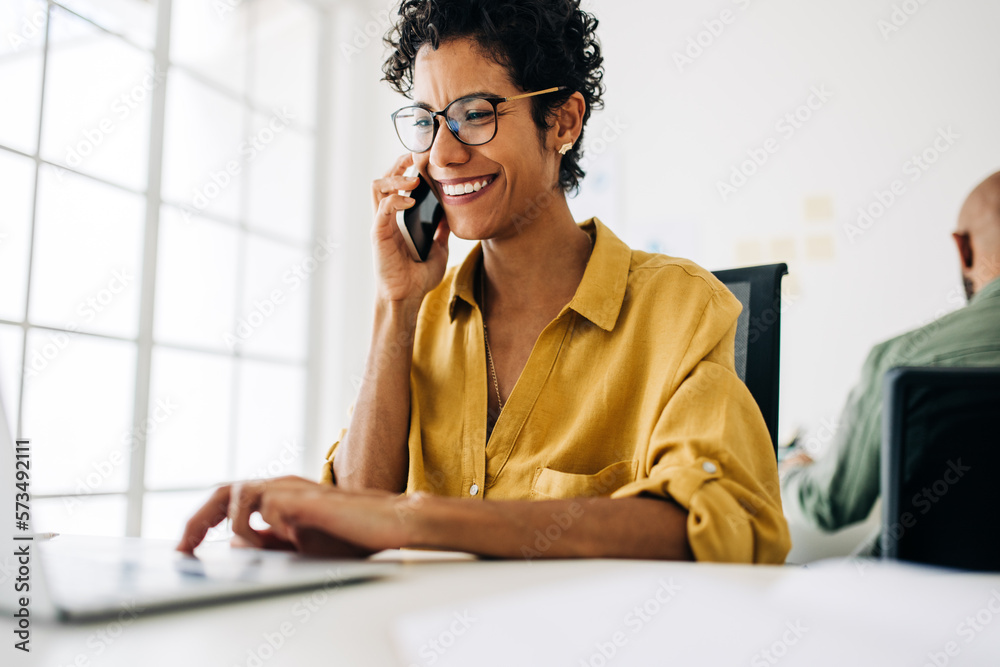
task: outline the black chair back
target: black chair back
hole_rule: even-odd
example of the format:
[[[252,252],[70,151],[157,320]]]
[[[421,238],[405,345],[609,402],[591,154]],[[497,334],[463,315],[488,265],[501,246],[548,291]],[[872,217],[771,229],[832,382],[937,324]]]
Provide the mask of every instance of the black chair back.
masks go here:
[[[777,442],[779,395],[781,303],[781,280],[788,272],[786,263],[731,269],[712,272],[742,302],[743,308],[737,323],[736,342],[736,370],[754,398],[765,420],[777,457]]]
[[[884,380],[882,468],[881,491],[883,500],[882,557],[969,570],[1000,571],[1000,519],[996,518],[1000,501],[1000,480],[996,477],[1000,466],[1000,368],[897,368],[889,371]]]

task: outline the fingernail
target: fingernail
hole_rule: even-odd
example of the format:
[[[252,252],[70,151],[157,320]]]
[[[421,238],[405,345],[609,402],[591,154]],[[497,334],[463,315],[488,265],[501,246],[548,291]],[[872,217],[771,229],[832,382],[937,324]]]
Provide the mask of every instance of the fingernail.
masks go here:
[[[409,203],[414,203],[415,201],[413,198],[409,197],[404,197],[404,202]]]

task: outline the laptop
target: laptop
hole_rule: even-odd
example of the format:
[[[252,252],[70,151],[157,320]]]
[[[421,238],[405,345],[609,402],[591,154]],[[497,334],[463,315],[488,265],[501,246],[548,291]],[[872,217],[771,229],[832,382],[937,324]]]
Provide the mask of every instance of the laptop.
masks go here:
[[[1000,465],[1000,368],[903,367],[889,370],[884,378],[883,443],[881,464],[883,507],[881,539],[882,557],[966,570],[1000,572],[1000,535],[994,514],[1000,501],[1000,489],[995,474]]]
[[[65,535],[48,539],[18,528],[9,514],[0,533],[4,541],[0,548],[0,611],[5,615],[18,611],[21,597],[29,597],[31,618],[54,618],[65,621],[85,621],[151,611],[198,606],[293,591],[321,588],[329,589],[386,576],[398,568],[398,563],[310,558],[288,552],[229,547],[228,543],[209,543],[199,546],[193,557],[174,551],[174,541]],[[0,472],[0,498],[3,504],[15,505],[15,442],[0,395]],[[18,582],[19,558],[13,554],[27,552],[29,580]]]

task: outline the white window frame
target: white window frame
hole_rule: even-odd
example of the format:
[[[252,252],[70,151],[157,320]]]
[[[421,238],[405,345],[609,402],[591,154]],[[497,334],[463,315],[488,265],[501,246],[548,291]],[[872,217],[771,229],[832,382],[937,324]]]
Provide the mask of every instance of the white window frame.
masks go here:
[[[181,71],[232,100],[235,94],[189,69],[169,61],[172,0],[157,0],[154,48],[148,49],[53,0],[47,0],[36,142],[32,155],[1,144],[0,149],[33,160],[35,168],[30,221],[29,254],[24,317],[19,321],[0,319],[0,323],[21,327],[21,363],[17,415],[10,415],[18,435],[31,436],[23,433],[25,374],[28,362],[28,334],[31,329],[55,331],[115,340],[136,345],[135,385],[132,422],[133,433],[144,433],[149,416],[153,348],[194,350],[231,358],[267,361],[305,368],[306,400],[303,433],[306,443],[317,442],[322,365],[316,361],[322,359],[324,286],[322,270],[310,281],[306,353],[304,361],[293,362],[235,350],[227,352],[154,342],[153,335],[161,205],[179,205],[161,198],[166,103],[172,72]],[[138,334],[136,339],[104,334],[79,332],[31,323],[29,318],[32,266],[34,260],[40,172],[44,165],[146,197]],[[41,158],[40,153],[44,128],[45,90],[50,48],[50,20],[54,6],[79,18],[105,33],[153,56],[155,72],[166,72],[165,84],[153,88],[150,113],[147,184],[145,193]],[[237,230],[241,233],[239,272],[245,262],[247,239],[253,236],[279,241],[305,251],[323,234],[327,205],[321,184],[328,182],[330,127],[329,88],[331,79],[332,25],[330,10],[323,4],[312,0],[294,0],[311,8],[319,17],[316,51],[317,66],[315,126],[309,130],[313,138],[310,240],[297,244],[248,227],[245,188]],[[125,536],[140,536],[145,493],[200,490],[204,486],[146,489],[146,438],[137,439],[129,460],[128,485],[124,494],[126,502]],[[235,424],[239,401],[239,363],[234,370],[230,418]],[[237,428],[231,428],[228,456],[229,477],[235,474]],[[261,111],[246,95],[235,97],[244,108],[245,130],[253,111]],[[35,499],[77,497],[72,493],[32,494]],[[89,496],[123,496],[121,491],[96,491]],[[201,217],[214,218],[209,212],[200,212]],[[250,21],[243,29],[252,30]]]

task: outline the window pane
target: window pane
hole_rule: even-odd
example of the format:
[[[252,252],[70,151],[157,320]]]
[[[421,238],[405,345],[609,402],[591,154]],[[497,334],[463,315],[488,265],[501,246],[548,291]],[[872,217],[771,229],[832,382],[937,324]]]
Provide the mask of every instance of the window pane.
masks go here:
[[[36,532],[55,532],[60,534],[123,537],[125,533],[126,509],[126,498],[120,495],[110,496],[70,497],[38,499],[32,500],[32,529]]]
[[[54,7],[52,13],[49,61],[46,82],[42,156],[49,160],[141,191],[146,185],[149,113],[153,90],[164,81],[154,72],[152,56],[66,12]]]
[[[137,2],[133,0],[58,0],[61,4],[108,30],[124,36],[138,46],[152,50],[155,44],[156,2]]]
[[[127,482],[131,439],[135,378],[135,345],[83,335],[32,329],[29,333],[26,359],[23,434],[37,445],[33,450],[32,488],[38,493],[93,493],[125,490]]]
[[[311,226],[313,138],[288,127],[280,113],[269,117],[255,115],[251,137],[257,139],[261,148],[249,168],[249,199],[248,222],[250,226],[303,242],[309,238]]]
[[[232,362],[228,357],[158,348],[153,350],[146,472],[147,488],[154,489],[214,485],[227,479],[230,436],[230,406]]]
[[[240,233],[236,228],[195,216],[185,217],[174,208],[163,206],[161,212],[155,327],[155,337],[157,341],[230,350],[225,341],[226,334],[233,334],[237,288],[239,239]]]
[[[35,165],[31,159],[0,150],[0,180],[5,193],[0,199],[0,286],[0,318],[19,321],[24,319],[27,288],[27,277],[30,240],[30,227]]]
[[[30,304],[30,318],[33,323],[128,337],[136,337],[141,277],[142,234],[145,204],[144,198],[65,171],[43,170],[40,174],[38,211]]]
[[[5,0],[0,6],[0,82],[0,91],[4,91],[3,102],[0,106],[0,145],[9,146],[33,155],[37,144],[37,139],[45,29],[47,20],[46,3],[39,0]]]
[[[169,492],[152,492],[144,494],[141,536],[145,538],[180,540],[187,519],[209,499],[212,490],[199,491]],[[218,539],[230,534],[226,530],[226,521],[219,528],[210,531],[205,540]]]
[[[242,105],[196,81],[181,71],[172,70],[166,108],[163,175],[163,198],[195,213],[206,211],[233,220],[238,218],[242,169],[253,148],[245,139]]]
[[[171,48],[170,56],[173,63],[189,67],[239,95],[243,95],[245,89],[246,67],[246,27],[247,3],[238,3],[234,8],[230,3],[199,0],[174,0],[172,6]]]
[[[247,259],[244,280],[245,292],[242,306],[237,315],[236,333],[244,351],[293,360],[304,360],[307,353],[307,322],[309,281],[318,266],[317,260],[305,250],[296,251],[283,244],[251,236],[247,240]]]
[[[13,436],[19,435],[12,432],[17,429],[17,418],[19,406],[19,397],[23,342],[23,337],[22,329],[17,326],[0,324],[0,393]]]
[[[314,9],[297,0],[260,0],[256,3],[251,38],[253,53],[253,78],[251,96],[257,104],[269,110],[286,107],[294,113],[297,122],[308,127],[314,127],[317,75],[316,64],[317,60],[319,16]]]
[[[240,479],[272,477],[289,474],[303,474],[303,435],[306,373],[302,367],[251,361],[243,361],[241,367],[237,438],[237,459],[236,478]]]

